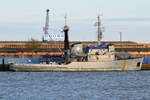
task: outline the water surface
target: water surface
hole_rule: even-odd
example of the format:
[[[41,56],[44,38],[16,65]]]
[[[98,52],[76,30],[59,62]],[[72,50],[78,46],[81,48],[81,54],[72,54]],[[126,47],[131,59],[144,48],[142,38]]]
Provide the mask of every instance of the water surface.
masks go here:
[[[0,72],[0,100],[150,100],[150,71],[128,71],[126,72]]]

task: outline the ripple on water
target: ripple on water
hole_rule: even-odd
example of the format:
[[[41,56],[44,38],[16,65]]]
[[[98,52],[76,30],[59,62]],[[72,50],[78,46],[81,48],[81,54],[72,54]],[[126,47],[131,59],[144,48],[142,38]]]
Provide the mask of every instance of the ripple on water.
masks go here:
[[[128,71],[126,72],[0,72],[0,100],[149,100],[150,98],[149,93],[150,95],[150,72],[148,71]]]

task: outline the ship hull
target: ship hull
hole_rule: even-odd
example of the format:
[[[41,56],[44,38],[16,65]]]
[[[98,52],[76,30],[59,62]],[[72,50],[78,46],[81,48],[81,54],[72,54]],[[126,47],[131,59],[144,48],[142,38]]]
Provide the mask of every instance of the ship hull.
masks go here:
[[[92,62],[73,62],[69,64],[64,65],[48,64],[12,64],[10,67],[11,70],[14,71],[20,71],[18,72],[27,71],[27,72],[34,71],[70,71],[68,72],[77,71],[119,71],[136,70],[141,70],[142,62],[143,62],[143,58],[138,58],[134,59],[120,60],[108,61]]]

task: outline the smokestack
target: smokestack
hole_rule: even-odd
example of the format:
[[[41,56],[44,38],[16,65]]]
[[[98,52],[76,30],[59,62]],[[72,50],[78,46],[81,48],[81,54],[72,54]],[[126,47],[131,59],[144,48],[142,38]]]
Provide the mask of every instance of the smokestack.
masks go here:
[[[69,49],[69,41],[68,37],[69,39],[68,35],[69,27],[66,25],[65,25],[63,30],[64,32],[65,37],[64,40],[64,49],[67,50]]]
[[[67,17],[65,15],[65,25],[63,30],[64,32],[64,37],[65,35],[64,40],[64,52],[65,64],[68,64],[70,61],[70,56],[69,43],[69,39],[68,35],[69,27],[67,25],[67,19],[66,21]]]

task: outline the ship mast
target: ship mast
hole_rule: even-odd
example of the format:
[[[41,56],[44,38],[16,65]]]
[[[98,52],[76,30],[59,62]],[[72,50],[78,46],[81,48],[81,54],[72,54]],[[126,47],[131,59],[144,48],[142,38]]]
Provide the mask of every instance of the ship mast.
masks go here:
[[[97,25],[97,40],[99,46],[101,43],[101,41],[103,37],[103,33],[104,31],[102,26],[101,21],[100,15],[98,15],[97,20],[98,20],[95,24],[96,27]]]

